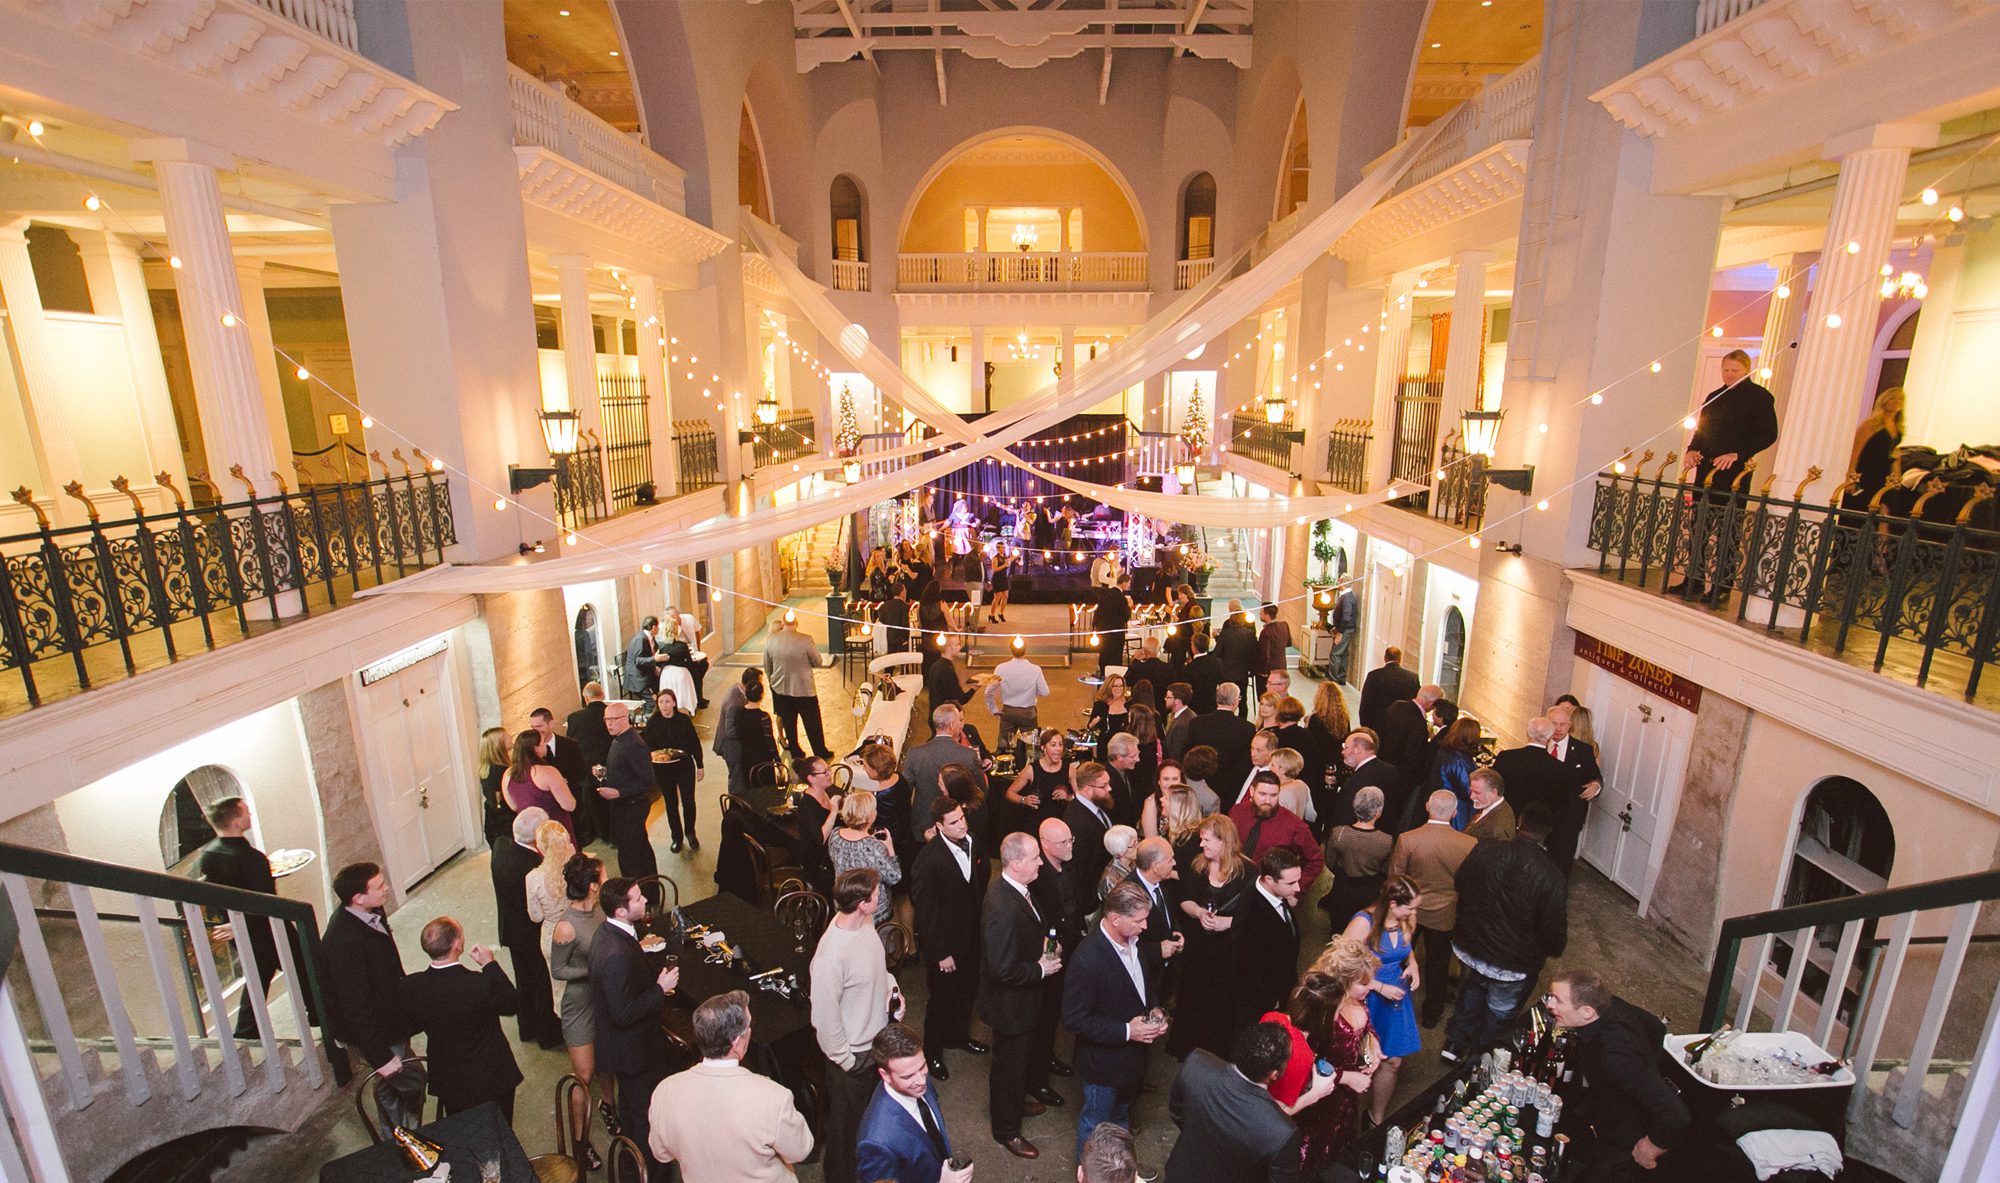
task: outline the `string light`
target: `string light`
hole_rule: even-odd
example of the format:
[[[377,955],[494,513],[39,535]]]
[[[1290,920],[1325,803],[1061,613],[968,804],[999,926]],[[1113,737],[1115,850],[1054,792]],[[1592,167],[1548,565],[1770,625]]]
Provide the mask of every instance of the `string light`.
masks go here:
[[[238,322],[238,318],[232,313],[228,312],[224,312],[220,318],[221,325],[226,328],[232,328],[236,326]]]

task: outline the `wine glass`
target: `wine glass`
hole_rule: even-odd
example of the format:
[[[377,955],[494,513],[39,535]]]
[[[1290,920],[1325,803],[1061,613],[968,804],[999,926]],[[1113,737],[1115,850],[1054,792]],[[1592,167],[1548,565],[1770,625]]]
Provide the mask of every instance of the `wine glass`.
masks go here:
[[[789,927],[795,938],[795,953],[803,954],[805,950],[805,941],[810,932],[811,926],[810,919],[802,908],[793,912],[789,919]]]

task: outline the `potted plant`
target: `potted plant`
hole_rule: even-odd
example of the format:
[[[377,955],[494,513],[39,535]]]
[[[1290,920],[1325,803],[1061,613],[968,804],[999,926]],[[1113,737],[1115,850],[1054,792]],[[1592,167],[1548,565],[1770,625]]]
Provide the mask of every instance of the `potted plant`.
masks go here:
[[[830,589],[837,592],[841,590],[845,571],[841,565],[830,561],[825,563],[823,569]]]
[[[1338,552],[1332,540],[1330,521],[1323,519],[1315,523],[1312,534],[1311,557],[1319,566],[1320,578],[1329,583],[1334,580],[1333,568]]]
[[[1190,586],[1197,595],[1206,595],[1208,583],[1217,565],[1207,552],[1197,549],[1190,549],[1187,556],[1187,570]]]

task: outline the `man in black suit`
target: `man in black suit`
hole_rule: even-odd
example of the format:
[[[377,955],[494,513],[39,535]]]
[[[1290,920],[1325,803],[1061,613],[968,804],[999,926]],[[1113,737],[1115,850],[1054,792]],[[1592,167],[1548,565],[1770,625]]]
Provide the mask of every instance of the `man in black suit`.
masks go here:
[[[1163,837],[1153,836],[1141,840],[1136,853],[1133,870],[1125,881],[1134,884],[1146,895],[1151,906],[1141,944],[1147,955],[1161,962],[1163,977],[1166,963],[1184,947],[1184,938],[1176,930],[1176,916],[1164,886],[1165,881],[1178,878],[1178,868],[1171,843]]]
[[[374,1095],[383,1126],[398,1125],[414,1130],[420,1123],[426,1080],[423,1067],[410,1061],[410,1024],[402,1009],[400,993],[404,973],[399,953],[382,910],[390,893],[386,878],[375,863],[359,862],[342,868],[333,878],[333,892],[341,904],[332,912],[321,943],[322,988],[326,1006],[328,1032],[381,1078]]]
[[[941,1080],[950,1078],[942,1054],[948,1046],[981,1055],[989,1049],[971,1038],[970,1020],[977,994],[980,957],[980,911],[989,876],[988,860],[974,848],[962,804],[948,798],[933,798],[928,816],[937,833],[913,859],[909,882],[917,932],[924,954],[928,991],[924,1039],[930,1071]]]
[[[1364,681],[1357,713],[1359,725],[1375,729],[1379,735],[1386,723],[1388,706],[1395,700],[1414,698],[1420,687],[1420,680],[1414,671],[1406,669],[1401,665],[1402,651],[1396,645],[1385,649],[1384,664],[1368,674]]]
[[[598,682],[588,682],[582,688],[583,705],[567,717],[565,727],[566,736],[575,743],[582,753],[586,774],[590,767],[604,763],[612,740],[604,722],[606,713],[605,688]],[[579,787],[573,783],[571,787],[575,790]]]
[[[1331,826],[1351,825],[1355,820],[1353,797],[1360,789],[1371,786],[1382,790],[1384,806],[1380,824],[1384,830],[1394,832],[1394,825],[1406,803],[1407,785],[1403,771],[1377,755],[1379,740],[1373,731],[1364,727],[1351,732],[1342,743],[1342,759],[1350,771],[1339,788],[1335,799]]]
[[[661,1017],[664,996],[674,992],[680,972],[677,966],[654,972],[638,942],[638,926],[645,922],[648,903],[636,882],[628,878],[611,878],[600,889],[600,905],[608,917],[591,943],[589,980],[593,1015],[596,1068],[615,1077],[619,1131],[643,1148],[650,1148],[649,1106],[654,1089],[669,1074],[669,1048]],[[667,1167],[649,1158],[649,1178],[658,1183],[667,1176]]]
[[[540,807],[530,807],[517,814],[512,824],[512,841],[492,849],[490,870],[496,905],[500,943],[508,949],[520,995],[519,1007],[506,1013],[518,1014],[519,1034],[523,1043],[537,1043],[550,1050],[563,1047],[561,1025],[555,1012],[549,968],[540,944],[540,926],[528,916],[525,879],[540,866],[541,855],[534,844],[536,829],[550,818]]]
[[[657,616],[647,615],[641,621],[639,629],[628,643],[623,661],[622,674],[625,695],[632,697],[649,699],[656,695],[659,687],[659,668],[666,660],[660,652],[657,637],[659,622]]]
[[[1086,916],[1096,906],[1095,881],[1083,879],[1076,858],[1076,838],[1067,823],[1056,817],[1042,820],[1037,830],[1043,865],[1032,887],[1033,900],[1047,928],[1053,929],[1064,961],[1072,957],[1086,930]],[[1050,1074],[1066,1077],[1073,1074],[1073,1068],[1055,1056],[1055,1044],[1060,1024],[1062,981],[1060,970],[1045,982],[1028,1075],[1028,1095],[1051,1107],[1063,1107],[1066,1099],[1049,1085]]]
[[[1209,651],[1210,641],[1206,631],[1195,631],[1189,639],[1189,657],[1180,671],[1180,678],[1190,686],[1192,692],[1188,704],[1198,715],[1215,711],[1217,688],[1227,680],[1224,668],[1219,660]]]
[[[656,784],[650,753],[639,733],[632,726],[627,706],[613,702],[605,712],[606,728],[612,738],[603,766],[598,793],[608,804],[607,828],[617,853],[619,875],[639,879],[657,872],[657,859],[645,826]]]
[[[1248,777],[1252,764],[1250,747],[1258,727],[1252,722],[1239,716],[1237,700],[1242,688],[1232,683],[1218,686],[1215,708],[1194,718],[1188,728],[1187,748],[1206,745],[1215,749],[1218,759],[1217,769],[1210,786],[1217,794],[1224,812],[1235,803],[1239,790]]]
[[[1165,1183],[1297,1183],[1301,1163],[1300,1132],[1271,1096],[1269,1086],[1285,1068],[1291,1054],[1291,1035],[1278,1023],[1258,1023],[1244,1028],[1234,1037],[1230,1063],[1201,1048],[1188,1055],[1170,1092],[1169,1111],[1181,1132],[1164,1168]]]
[[[1227,614],[1215,636],[1212,654],[1222,669],[1224,685],[1234,684],[1238,691],[1237,713],[1243,714],[1242,692],[1258,659],[1257,634],[1239,599],[1231,599],[1227,606]]]
[[[1235,995],[1235,1026],[1247,1026],[1269,1011],[1282,1008],[1295,982],[1300,945],[1299,931],[1292,912],[1303,886],[1301,859],[1289,846],[1275,846],[1265,852],[1258,864],[1258,877],[1237,909],[1235,957],[1237,976]]]
[[[538,756],[557,770],[573,793],[577,805],[571,816],[576,828],[576,845],[580,851],[602,834],[598,797],[589,791],[589,764],[579,743],[557,733],[552,710],[539,706],[530,714],[530,726],[539,736]]]
[[[1158,711],[1162,711],[1165,691],[1169,684],[1175,680],[1171,666],[1159,657],[1159,646],[1156,638],[1149,636],[1141,641],[1138,659],[1131,663],[1126,674],[1127,687],[1133,687],[1143,680],[1150,684],[1153,698],[1145,703]]]
[[[1181,760],[1189,746],[1189,728],[1197,717],[1190,705],[1193,692],[1187,682],[1178,680],[1169,683],[1164,687],[1163,698],[1166,715],[1162,725],[1162,736],[1167,759]]]
[[[1139,762],[1139,743],[1136,736],[1128,732],[1116,732],[1106,740],[1104,748],[1112,798],[1110,813],[1114,823],[1133,826],[1136,830],[1140,820],[1144,803],[1131,779],[1131,774]]]
[[[1499,753],[1492,766],[1501,775],[1506,786],[1506,797],[1518,817],[1528,807],[1537,806],[1556,819],[1568,801],[1580,798],[1584,786],[1579,773],[1552,754],[1555,726],[1548,717],[1538,716],[1527,723],[1527,744]],[[1559,860],[1557,866],[1566,873],[1568,864]]]
[[[1063,819],[1072,833],[1076,882],[1089,885],[1092,891],[1111,857],[1104,845],[1104,838],[1113,823],[1110,813],[1112,798],[1110,770],[1104,765],[1093,760],[1078,765],[1075,770],[1076,794],[1067,805]]]
[[[1572,736],[1571,729],[1575,708],[1568,703],[1559,703],[1546,714],[1554,727],[1549,752],[1570,771],[1578,785],[1576,791],[1561,798],[1555,812],[1554,828],[1548,842],[1548,852],[1566,874],[1574,862],[1581,833],[1587,820],[1590,803],[1603,789],[1602,775],[1594,745]]]
[[[1045,981],[1060,971],[1063,963],[1058,949],[1044,947],[1047,926],[1029,895],[1043,862],[1036,838],[1019,832],[1007,835],[999,846],[1003,870],[985,897],[981,914],[982,952],[979,1012],[995,1034],[988,1087],[992,1137],[1018,1157],[1037,1158],[1040,1150],[1022,1135],[1022,1117],[1043,1113],[1043,1103],[1025,1099],[1031,1055]]]
[[[1336,600],[1331,616],[1333,645],[1328,664],[1330,679],[1340,683],[1348,683],[1350,659],[1358,626],[1359,608],[1358,597],[1351,587],[1344,587]]]
[[[910,606],[907,584],[901,580],[894,580],[890,586],[890,598],[882,603],[876,613],[877,623],[886,630],[887,653],[894,654],[907,651],[909,643]]]
[[[1132,604],[1129,597],[1130,575],[1120,571],[1114,585],[1101,588],[1097,591],[1097,600],[1092,616],[1091,627],[1099,636],[1097,673],[1101,678],[1109,665],[1125,665],[1126,626],[1129,622]]]
[[[274,896],[278,895],[268,856],[247,839],[253,820],[248,801],[240,796],[223,797],[208,808],[205,816],[217,835],[198,852],[198,877],[211,883]],[[245,915],[244,922],[248,930],[248,949],[255,962],[257,982],[255,997],[263,997],[282,965],[269,920],[262,916]],[[253,991],[246,985],[239,1006],[233,1034],[237,1040],[255,1040],[258,1036]],[[227,922],[211,926],[210,937],[219,943],[236,941],[240,955],[244,946]],[[304,967],[302,950],[295,935],[291,936],[293,966]]]
[[[1432,757],[1432,743],[1429,716],[1431,708],[1444,696],[1440,687],[1426,684],[1413,697],[1396,700],[1388,705],[1379,735],[1379,756],[1416,778],[1429,769]]]
[[[426,1054],[431,1095],[438,1096],[443,1114],[450,1115],[489,1101],[497,1103],[506,1124],[512,1125],[515,1090],[523,1078],[501,1026],[500,1017],[517,1012],[519,993],[485,946],[473,946],[468,953],[477,970],[461,965],[460,958],[467,955],[461,926],[448,915],[428,922],[420,936],[420,946],[431,959],[428,968],[403,979],[400,992],[402,1008],[414,1026],[427,1034]]]
[[[1105,1121],[1130,1129],[1130,1107],[1144,1078],[1149,1046],[1166,1031],[1166,1022],[1149,1017],[1159,1000],[1156,963],[1142,953],[1142,940],[1152,903],[1146,891],[1129,879],[1116,885],[1104,899],[1104,915],[1097,927],[1083,939],[1065,974],[1063,1024],[1075,1038],[1075,1068],[1084,1086],[1077,1124],[1077,1153],[1081,1159],[1083,1144],[1093,1129]]]

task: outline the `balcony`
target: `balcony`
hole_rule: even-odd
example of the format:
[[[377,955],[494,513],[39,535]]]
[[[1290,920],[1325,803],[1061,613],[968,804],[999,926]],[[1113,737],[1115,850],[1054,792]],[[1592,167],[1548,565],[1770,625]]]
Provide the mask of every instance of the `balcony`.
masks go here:
[[[1695,33],[1697,37],[1703,36],[1724,24],[1761,6],[1766,0],[1701,0],[1696,12]]]
[[[1212,258],[1181,260],[1176,261],[1175,282],[1175,291],[1189,291],[1210,277],[1214,269],[1216,259]]]
[[[1144,252],[1051,252],[1019,251],[900,254],[897,263],[898,290],[909,292],[1134,292],[1147,290],[1148,257]]]
[[[1362,493],[1367,491],[1367,456],[1372,437],[1372,422],[1368,420],[1341,420],[1336,422],[1328,438],[1327,468],[1325,480],[1334,487],[1351,493]]]
[[[869,264],[864,261],[840,259],[832,259],[831,264],[832,287],[836,291],[865,292],[870,290]]]
[[[527,72],[509,64],[509,86],[516,146],[542,148],[677,214],[685,211],[685,172],[651,150],[638,140],[608,123]]]
[[[353,0],[250,0],[256,5],[280,16],[294,24],[352,51],[358,50],[358,39]]]

